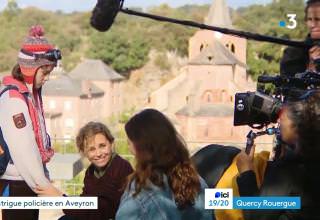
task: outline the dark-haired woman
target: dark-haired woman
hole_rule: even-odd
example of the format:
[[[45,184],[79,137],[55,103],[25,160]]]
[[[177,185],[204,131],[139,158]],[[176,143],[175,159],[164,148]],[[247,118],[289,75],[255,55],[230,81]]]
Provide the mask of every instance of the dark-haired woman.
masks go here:
[[[136,160],[136,170],[131,176],[128,183],[126,191],[122,197],[119,209],[116,215],[116,219],[123,220],[132,219],[144,219],[148,220],[165,219],[176,220],[174,219],[192,220],[196,219],[199,220],[212,219],[212,215],[210,211],[204,209],[204,188],[207,187],[203,179],[199,177],[190,160],[188,151],[182,139],[176,131],[173,125],[163,114],[156,110],[151,109],[147,109],[132,117],[125,126],[125,130],[128,138],[130,149],[134,153]]]
[[[283,141],[296,146],[294,152],[288,153],[284,153],[283,157],[277,161],[270,161],[267,166],[264,177],[264,181],[260,189],[257,188],[256,177],[252,169],[252,157],[254,149],[249,156],[243,152],[239,155],[237,163],[240,175],[237,180],[241,196],[296,196],[301,197],[301,210],[254,210],[245,212],[246,219],[252,219],[256,220],[263,219],[270,220],[291,219],[304,220],[320,219],[320,189],[319,165],[320,147],[320,91],[315,91],[307,95],[309,96],[301,101],[287,103],[282,112],[280,119],[280,128]]]
[[[10,152],[3,152],[10,157],[10,161],[5,168],[3,175],[0,176],[0,188],[2,196],[38,196],[32,189],[37,185],[45,187],[49,185],[49,176],[45,167],[47,163],[53,155],[53,150],[51,149],[49,137],[46,131],[45,121],[42,103],[41,92],[42,85],[47,81],[50,73],[58,61],[49,59],[42,55],[55,48],[47,40],[44,36],[44,29],[40,26],[33,26],[30,31],[29,36],[26,37],[18,56],[18,64],[12,69],[12,76],[7,76],[3,78],[2,94],[0,98],[0,126],[1,130],[0,137],[0,146],[2,150],[6,149]],[[38,210],[25,210],[2,210],[2,219],[6,220],[10,219],[15,220],[19,219],[30,220],[34,220],[38,219]]]

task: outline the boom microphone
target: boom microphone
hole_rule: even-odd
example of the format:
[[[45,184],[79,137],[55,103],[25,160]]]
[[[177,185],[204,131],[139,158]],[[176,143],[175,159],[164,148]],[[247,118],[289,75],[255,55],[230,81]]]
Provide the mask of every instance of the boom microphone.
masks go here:
[[[117,14],[122,7],[123,3],[124,0],[98,0],[96,5],[92,13],[92,15],[90,21],[91,25],[96,29],[101,32],[106,31],[111,27]]]
[[[99,31],[106,31],[112,26],[113,22],[119,11],[126,14],[131,15],[147,18],[163,22],[166,22],[178,24],[186,26],[215,31],[225,34],[258,41],[267,42],[296,47],[307,48],[312,48],[312,42],[296,41],[273,37],[254,33],[235,30],[207,25],[187,20],[182,20],[141,12],[136,11],[128,9],[124,9],[123,6],[124,0],[98,0],[91,17],[91,25]]]

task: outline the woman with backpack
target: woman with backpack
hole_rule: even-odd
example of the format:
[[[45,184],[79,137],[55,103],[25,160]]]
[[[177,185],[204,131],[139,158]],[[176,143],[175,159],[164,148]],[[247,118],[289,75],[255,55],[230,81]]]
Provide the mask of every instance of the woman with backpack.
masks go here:
[[[43,85],[48,79],[51,72],[61,58],[60,51],[55,49],[44,36],[44,29],[40,26],[33,26],[30,30],[29,34],[25,39],[18,56],[17,64],[13,67],[11,76],[7,76],[3,78],[0,101],[0,145],[1,149],[0,162],[0,171],[2,171],[0,178],[0,188],[2,196],[38,196],[32,190],[36,185],[45,186],[49,185],[49,175],[46,166],[54,152],[51,148],[50,139],[46,131],[46,128],[41,95],[41,89]],[[15,220],[20,219],[29,220],[34,220],[38,219],[39,210],[2,210],[2,220]]]
[[[320,193],[319,188],[320,184],[319,169],[320,141],[320,90],[316,90],[306,92],[300,101],[289,102],[285,103],[280,116],[280,127],[282,140],[286,143],[296,146],[289,152],[283,152],[281,159],[274,161],[269,161],[265,169],[263,183],[258,188],[257,179],[253,166],[254,159],[253,158],[254,149],[253,147],[249,156],[244,152],[240,153],[237,159],[237,165],[240,174],[237,178],[237,183],[239,188],[240,196],[261,196],[265,197],[284,196],[295,196],[301,198],[301,209],[271,209],[265,210],[261,209],[253,210],[244,210],[244,215],[246,220],[281,220],[285,219],[296,220],[316,220],[320,219],[320,215],[319,211],[320,205]]]

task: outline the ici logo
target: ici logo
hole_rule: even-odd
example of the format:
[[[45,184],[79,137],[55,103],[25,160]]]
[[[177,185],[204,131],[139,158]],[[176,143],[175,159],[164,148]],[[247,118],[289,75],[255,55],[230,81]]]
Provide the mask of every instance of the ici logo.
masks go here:
[[[229,198],[229,192],[216,192],[215,194],[215,198]]]

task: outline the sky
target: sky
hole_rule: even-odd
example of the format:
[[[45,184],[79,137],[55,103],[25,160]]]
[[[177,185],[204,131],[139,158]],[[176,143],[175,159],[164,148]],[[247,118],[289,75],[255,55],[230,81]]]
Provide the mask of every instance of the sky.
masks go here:
[[[29,6],[35,6],[42,9],[55,11],[57,10],[61,10],[65,12],[82,11],[91,11],[97,1],[98,0],[15,0],[21,8]],[[196,4],[200,5],[207,4],[211,4],[214,0],[124,0],[124,7],[139,7],[146,8],[159,5],[165,3],[173,7],[177,7],[188,4]],[[226,0],[227,4],[231,7],[235,8],[252,4],[265,4],[270,2],[272,0]],[[0,0],[0,11],[7,5],[7,0]]]

